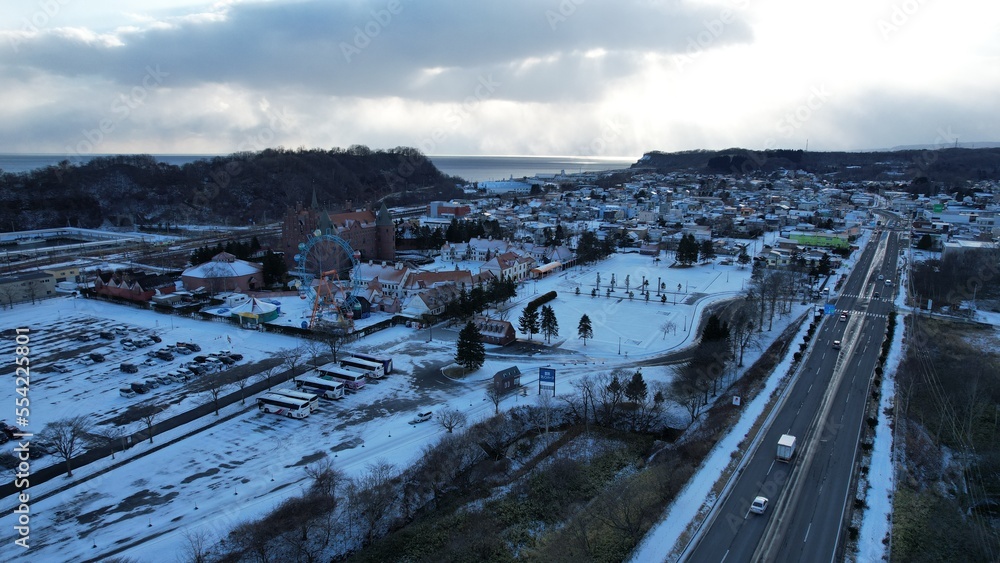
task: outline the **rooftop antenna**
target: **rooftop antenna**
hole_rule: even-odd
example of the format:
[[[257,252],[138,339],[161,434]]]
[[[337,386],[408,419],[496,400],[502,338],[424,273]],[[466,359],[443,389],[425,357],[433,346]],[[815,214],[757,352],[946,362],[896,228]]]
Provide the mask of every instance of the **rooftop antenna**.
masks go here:
[[[808,149],[808,139],[806,139],[805,150],[807,153]]]

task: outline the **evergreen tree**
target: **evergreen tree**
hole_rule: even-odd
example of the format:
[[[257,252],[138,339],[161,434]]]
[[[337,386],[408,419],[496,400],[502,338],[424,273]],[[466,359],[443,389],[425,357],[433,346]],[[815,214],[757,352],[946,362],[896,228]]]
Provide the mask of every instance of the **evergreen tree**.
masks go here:
[[[558,336],[558,323],[552,307],[548,305],[543,305],[541,312],[541,330],[546,338],[547,342],[550,342],[552,336]]]
[[[578,334],[579,338],[583,339],[586,347],[586,340],[593,338],[593,332],[591,322],[588,315],[583,314],[580,319],[578,326]]]
[[[529,334],[529,340],[531,340],[531,336],[539,331],[539,314],[537,308],[530,306],[524,309],[521,316],[519,318],[519,331]]]
[[[269,250],[264,256],[262,260],[262,273],[264,285],[269,286],[283,282],[287,273],[287,266],[282,256],[275,253]]]
[[[639,403],[645,401],[648,395],[648,387],[641,374],[641,370],[637,370],[625,387],[624,394],[632,403]]]
[[[933,241],[929,234],[924,234],[918,241],[916,247],[917,249],[925,251],[931,250],[933,246]]]
[[[828,253],[824,253],[821,258],[817,267],[818,272],[819,276],[827,276],[831,274],[831,262],[830,257]]]
[[[676,252],[677,260],[684,265],[690,265],[698,261],[699,248],[697,242],[692,234],[687,234],[682,237],[678,243],[678,247]]]
[[[702,242],[700,250],[701,256],[703,261],[708,261],[714,259],[716,255],[713,242],[709,239],[707,239]]]
[[[738,254],[737,262],[740,264],[741,268],[745,266],[751,262],[751,258],[747,252],[745,247],[741,249],[739,256]]]
[[[476,325],[470,321],[465,326],[460,332],[458,337],[455,361],[467,371],[474,371],[482,366],[485,362],[485,348],[482,340],[482,336]]]

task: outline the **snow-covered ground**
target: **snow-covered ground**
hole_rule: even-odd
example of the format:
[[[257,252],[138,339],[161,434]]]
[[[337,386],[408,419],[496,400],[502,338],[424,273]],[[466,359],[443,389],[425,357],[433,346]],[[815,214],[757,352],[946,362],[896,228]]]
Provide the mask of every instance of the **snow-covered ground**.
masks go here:
[[[888,368],[882,381],[878,420],[867,479],[869,487],[865,501],[866,505],[857,543],[859,549],[855,560],[861,562],[880,561],[884,559],[888,546],[883,542],[889,531],[891,523],[890,518],[895,487],[894,472],[895,448],[893,431],[894,421],[887,411],[892,408],[895,402],[895,375],[902,357],[904,335],[905,315],[898,316],[890,352],[886,362]]]
[[[30,550],[5,549],[6,560],[55,561],[82,560],[137,543],[122,554],[143,561],[173,559],[183,551],[186,531],[209,531],[217,539],[238,522],[261,516],[306,485],[304,466],[327,454],[350,476],[357,475],[369,463],[384,458],[402,468],[416,460],[424,446],[439,439],[444,430],[435,424],[409,425],[417,410],[462,409],[475,421],[492,413],[493,406],[484,399],[485,382],[497,371],[517,364],[529,396],[507,395],[501,409],[534,399],[539,366],[551,366],[557,369],[557,394],[568,391],[573,380],[692,343],[700,314],[709,303],[734,296],[749,277],[751,269],[710,264],[681,269],[635,254],[619,254],[594,266],[574,268],[522,286],[507,316],[516,325],[524,305],[537,295],[555,289],[559,296],[551,303],[559,324],[559,335],[551,341],[558,354],[527,357],[505,354],[505,348],[490,348],[486,366],[462,380],[426,376],[429,369],[452,362],[457,328],[436,327],[431,331],[400,327],[384,330],[351,345],[350,350],[376,351],[393,356],[396,373],[339,402],[323,402],[320,411],[301,421],[259,413],[249,398],[246,406],[234,405],[221,412],[222,421],[211,415],[137,445],[111,459],[75,469],[73,480],[62,477],[31,487]],[[194,393],[189,384],[171,384],[131,399],[119,396],[118,387],[191,359],[184,355],[126,376],[117,369],[121,362],[145,359],[144,348],[127,354],[116,341],[75,341],[78,333],[124,324],[131,334],[158,334],[165,344],[188,340],[201,344],[204,353],[227,349],[244,354],[242,364],[258,361],[303,343],[296,338],[77,298],[58,298],[3,311],[0,329],[31,328],[31,431],[41,430],[45,423],[75,414],[89,415],[95,423],[108,420],[141,400],[169,406],[168,417],[210,401],[206,393]],[[296,298],[283,298],[280,322],[299,323],[308,305]],[[594,337],[585,343],[577,337],[577,325],[584,312],[592,319]],[[0,389],[0,403],[11,406],[0,418],[13,423],[14,386]],[[669,382],[670,368],[642,368],[648,382]],[[85,366],[78,359],[93,349],[109,352],[107,362]],[[13,543],[14,514],[3,515],[0,542]],[[652,294],[648,303],[636,289],[644,277],[649,281]],[[666,304],[658,300],[655,283],[664,283],[669,293]],[[602,295],[614,272],[618,286],[610,299]],[[72,371],[64,374],[50,369],[55,362],[70,364]],[[49,456],[31,462],[36,469],[58,461]],[[589,296],[600,272],[602,294]],[[623,297],[626,275],[635,298]],[[676,330],[662,330],[667,321],[676,322]],[[38,499],[68,484],[68,490]],[[204,426],[204,431],[183,439],[185,435]],[[378,314],[364,322],[378,322]]]

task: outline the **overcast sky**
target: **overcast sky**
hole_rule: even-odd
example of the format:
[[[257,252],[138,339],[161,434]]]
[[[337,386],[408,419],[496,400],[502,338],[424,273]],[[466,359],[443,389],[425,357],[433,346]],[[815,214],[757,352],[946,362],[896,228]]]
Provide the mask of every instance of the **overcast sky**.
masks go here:
[[[719,149],[728,147],[857,150],[907,145],[1000,140],[1000,2],[977,0],[727,0],[478,0],[237,0],[217,2],[171,0],[19,0],[5,2],[0,18],[0,152],[213,154],[272,147],[416,146],[428,154],[638,156],[649,150]]]

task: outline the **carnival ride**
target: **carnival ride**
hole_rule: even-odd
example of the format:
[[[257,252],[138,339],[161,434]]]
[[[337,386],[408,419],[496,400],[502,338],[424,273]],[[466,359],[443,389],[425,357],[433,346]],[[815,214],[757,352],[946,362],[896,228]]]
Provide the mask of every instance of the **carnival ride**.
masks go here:
[[[360,252],[353,250],[347,241],[335,235],[325,234],[318,230],[304,242],[298,245],[298,252],[294,257],[296,264],[294,284],[301,298],[312,301],[311,314],[308,321],[303,321],[302,326],[311,330],[319,329],[342,330],[347,333],[353,332],[354,313],[362,308],[357,296],[362,293],[363,283],[359,276]],[[342,281],[339,274],[346,262],[350,264],[350,276]]]

